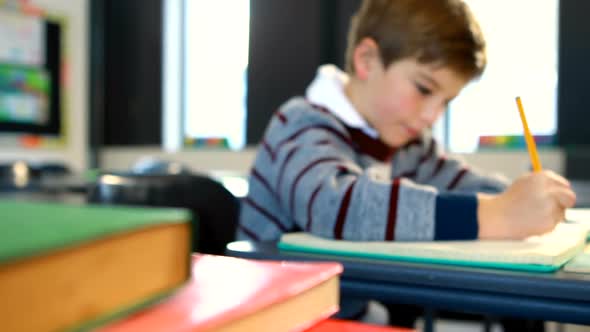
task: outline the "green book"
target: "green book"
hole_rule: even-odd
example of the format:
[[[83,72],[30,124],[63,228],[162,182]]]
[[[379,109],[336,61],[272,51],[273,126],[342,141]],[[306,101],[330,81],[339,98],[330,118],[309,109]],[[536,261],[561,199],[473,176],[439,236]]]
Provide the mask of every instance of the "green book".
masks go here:
[[[53,204],[49,203],[0,201],[0,295],[0,308],[3,330],[67,330],[88,328],[102,321],[120,316],[157,300],[184,284],[190,274],[191,227],[189,212],[183,209]]]
[[[534,236],[518,241],[493,241],[487,240],[455,241],[407,242],[385,242],[373,241],[369,242],[336,240],[321,238],[304,232],[283,234],[278,245],[281,250],[299,252],[389,260],[494,268],[529,271],[548,272],[556,270],[581,251],[584,247],[588,228],[581,225],[560,223],[552,232],[539,236]]]

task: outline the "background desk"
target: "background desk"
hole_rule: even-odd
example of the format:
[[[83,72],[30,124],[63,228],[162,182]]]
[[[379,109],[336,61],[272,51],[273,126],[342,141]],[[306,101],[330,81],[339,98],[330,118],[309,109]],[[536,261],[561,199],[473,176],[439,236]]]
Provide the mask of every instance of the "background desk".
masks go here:
[[[429,308],[444,309],[491,315],[509,316],[579,324],[590,324],[590,274],[577,274],[560,271],[553,273],[535,273],[429,264],[424,264],[297,253],[279,252],[275,243],[261,243],[257,244],[246,241],[239,241],[228,244],[226,253],[231,256],[260,259],[340,261],[344,267],[341,283],[342,294],[346,296],[378,300],[384,302],[415,304]]]

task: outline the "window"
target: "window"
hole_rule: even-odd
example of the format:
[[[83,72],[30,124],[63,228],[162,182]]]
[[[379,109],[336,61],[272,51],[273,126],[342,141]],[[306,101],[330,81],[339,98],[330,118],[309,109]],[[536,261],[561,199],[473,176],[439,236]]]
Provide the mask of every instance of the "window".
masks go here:
[[[501,0],[497,1],[481,0],[466,0],[480,24],[487,42],[488,65],[480,80],[468,85],[463,91],[451,104],[445,120],[448,135],[445,141],[452,152],[472,152],[476,150],[481,136],[521,136],[523,132],[515,101],[515,96],[521,96],[529,125],[534,135],[555,135],[557,130],[558,12],[558,0],[537,1],[533,0]]]
[[[468,85],[450,105],[449,111],[435,129],[435,135],[442,140],[451,152],[472,152],[481,147],[480,139],[485,136],[522,136],[522,129],[515,103],[515,96],[521,96],[533,135],[556,135],[557,123],[557,108],[558,0],[537,1],[533,0],[465,0],[480,23],[487,42],[488,64],[485,73],[479,80]],[[176,11],[166,9],[165,30],[165,72],[176,73],[176,78],[165,74],[164,117],[165,146],[175,148],[198,145],[226,145],[232,149],[242,149],[245,145],[246,117],[246,103],[250,5],[250,0],[220,0],[214,1],[166,0],[167,7],[177,2]],[[177,94],[176,103],[167,102],[167,96]],[[182,36],[174,45],[174,36]],[[177,125],[167,127],[166,122]]]
[[[169,121],[180,121],[181,126],[165,128],[165,141],[171,142],[168,146],[177,147],[182,144],[175,144],[180,140],[187,146],[218,146],[239,149],[245,146],[246,110],[246,72],[248,61],[249,23],[249,0],[219,0],[213,1],[167,0],[165,13],[165,68],[177,74],[172,76],[164,75],[166,84],[171,91],[167,91],[181,101],[169,104],[165,101],[165,118],[178,107],[182,110],[178,119]],[[179,27],[176,33],[182,36],[180,43],[176,44],[174,26]],[[169,80],[178,80],[182,83],[171,89]],[[174,53],[173,47],[180,49],[179,54]],[[178,138],[178,130],[182,131],[182,137]]]

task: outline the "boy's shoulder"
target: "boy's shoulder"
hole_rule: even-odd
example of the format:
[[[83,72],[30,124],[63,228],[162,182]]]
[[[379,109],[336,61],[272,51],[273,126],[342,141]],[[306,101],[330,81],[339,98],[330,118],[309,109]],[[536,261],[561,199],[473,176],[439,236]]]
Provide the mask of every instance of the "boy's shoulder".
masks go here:
[[[278,111],[284,114],[289,114],[295,116],[304,116],[324,118],[337,121],[337,118],[328,110],[320,105],[313,103],[306,98],[301,96],[297,96],[292,98],[288,100],[280,106]]]
[[[301,128],[317,126],[329,127],[342,132],[346,132],[346,129],[342,122],[333,114],[328,110],[320,105],[315,104],[303,97],[298,96],[290,99],[281,105],[275,113],[271,124],[272,128],[274,123],[279,129],[284,130],[287,128]]]

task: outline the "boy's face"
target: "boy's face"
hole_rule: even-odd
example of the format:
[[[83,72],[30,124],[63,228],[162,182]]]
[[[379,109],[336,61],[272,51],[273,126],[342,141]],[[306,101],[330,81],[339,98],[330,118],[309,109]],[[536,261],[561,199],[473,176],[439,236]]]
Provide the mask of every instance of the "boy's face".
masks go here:
[[[385,143],[393,147],[400,147],[419,136],[423,130],[432,126],[439,117],[446,109],[448,104],[461,90],[468,81],[447,67],[437,67],[419,63],[414,58],[407,58],[393,63],[385,68],[378,59],[367,72],[363,105],[365,109],[361,111],[368,121],[378,132]]]

